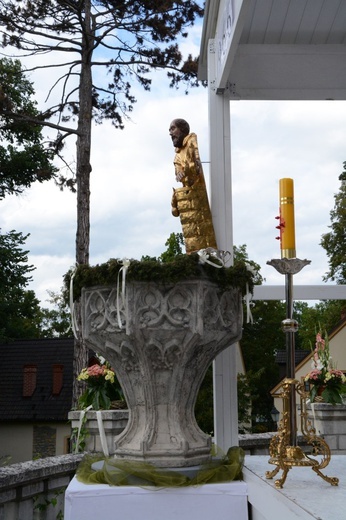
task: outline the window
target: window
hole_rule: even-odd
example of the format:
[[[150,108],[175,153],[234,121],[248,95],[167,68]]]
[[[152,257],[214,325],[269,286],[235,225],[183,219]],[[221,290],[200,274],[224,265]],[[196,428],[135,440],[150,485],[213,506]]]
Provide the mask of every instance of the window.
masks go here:
[[[53,374],[52,395],[57,397],[60,393],[62,389],[63,383],[63,370],[64,366],[60,364],[54,364],[53,367]]]
[[[23,397],[31,397],[33,394],[36,388],[37,372],[37,366],[35,365],[25,365],[23,371]]]

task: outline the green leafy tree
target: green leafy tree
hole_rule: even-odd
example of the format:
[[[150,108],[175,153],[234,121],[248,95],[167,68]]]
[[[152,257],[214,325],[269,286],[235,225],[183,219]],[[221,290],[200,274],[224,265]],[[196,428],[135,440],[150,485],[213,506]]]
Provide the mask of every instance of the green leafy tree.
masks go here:
[[[31,123],[25,118],[34,118],[39,116],[35,101],[32,99],[35,93],[32,83],[26,79],[19,60],[14,60],[4,58],[0,60],[0,136],[1,140],[0,151],[0,200],[9,194],[20,194],[35,181],[42,182],[56,176],[56,170],[52,164],[52,151],[43,142],[43,138],[40,127]],[[21,116],[21,119],[11,117],[13,112]]]
[[[319,314],[315,307],[309,306],[307,302],[297,301],[293,301],[293,315],[294,319],[298,321],[298,330],[295,336],[295,349],[310,350],[311,346],[311,341],[314,340],[315,335],[316,331],[316,326],[318,326],[319,320]]]
[[[309,350],[314,347],[316,335],[320,328],[327,331],[329,333],[338,323],[341,319],[342,314],[345,308],[345,301],[341,300],[327,300],[319,302],[313,306],[309,306],[303,302],[299,302],[301,305],[301,309],[300,316],[297,318],[299,325],[297,336],[300,348]]]
[[[315,327],[313,339],[315,339],[315,333],[318,332],[318,328],[322,327],[329,333],[341,320],[345,313],[345,300],[328,300],[324,301],[320,301],[315,307],[319,314],[317,324]]]
[[[197,398],[195,406],[195,414],[196,420],[200,428],[206,433],[212,435],[214,431],[213,388],[213,370],[211,364],[207,371],[200,388]]]
[[[51,127],[58,131],[51,147],[61,158],[66,139],[72,135],[76,143],[76,163],[71,175],[76,179],[77,203],[76,264],[89,264],[90,219],[91,130],[93,121],[97,124],[109,119],[116,128],[123,128],[127,114],[131,111],[136,100],[132,92],[132,85],[135,80],[146,90],[150,90],[151,84],[150,71],[166,70],[171,87],[197,85],[197,59],[190,55],[183,58],[177,42],[179,37],[187,37],[187,30],[204,11],[195,0],[129,0],[125,2],[98,0],[62,0],[12,1],[0,1],[0,30],[3,47],[17,48],[21,59],[34,56],[39,57],[48,53],[52,55],[49,64],[28,66],[28,71],[46,68],[61,71],[57,80],[54,76],[53,84],[47,87],[48,97],[56,96],[50,107],[41,111],[38,117],[29,117],[10,109],[10,114],[13,119]],[[74,373],[78,374],[87,362],[87,350],[80,335],[76,340]],[[79,391],[75,377],[74,402],[79,398]],[[78,303],[75,309],[80,322],[80,313]]]
[[[233,247],[233,253],[234,263],[239,262],[244,262],[248,264],[249,268],[254,274],[254,285],[261,285],[263,282],[263,278],[260,273],[260,265],[254,261],[249,259],[246,246],[245,244],[241,244],[243,245]]]
[[[274,352],[267,352],[268,348],[264,339],[265,351],[264,358],[257,355],[256,350],[257,339],[255,334],[251,338],[249,337],[253,331],[252,326],[249,324],[244,326],[244,333],[246,329],[249,333],[245,335],[245,340],[244,344],[245,354],[243,348],[244,334],[240,343],[243,352],[247,373],[238,375],[238,411],[240,431],[243,432],[253,429],[248,427],[252,420],[251,413],[253,412],[254,416],[262,416],[264,413],[267,421],[268,418],[267,407],[270,402],[270,411],[273,404],[269,393],[270,388],[267,378],[270,375],[272,381],[275,381],[272,386],[277,382],[277,367],[275,364],[275,356]],[[202,383],[198,396],[195,409],[196,419],[202,430],[209,433],[213,433],[213,388],[212,367],[210,367]],[[249,259],[245,244],[233,247],[234,262],[242,261],[247,262],[249,266],[254,272],[255,283],[262,284],[262,278],[259,264]],[[264,394],[267,405],[262,407],[262,398]],[[253,310],[255,319],[261,311]],[[166,245],[170,246],[171,242],[167,241]],[[254,349],[256,355],[251,355]],[[172,234],[170,237],[174,243]],[[262,324],[260,316],[258,320]]]
[[[264,368],[262,367],[257,372],[249,371],[245,374],[238,373],[237,378],[238,402],[238,415],[239,433],[252,433],[253,429],[253,411],[252,407],[258,398],[257,384],[263,376]]]
[[[253,431],[264,431],[271,426],[271,418],[270,413],[273,403],[270,391],[279,380],[279,370],[276,360],[276,352],[285,348],[285,336],[281,329],[281,322],[285,316],[285,303],[278,301],[256,301],[255,305],[252,309],[253,323],[244,324],[243,335],[240,343],[244,360],[246,372],[251,392],[251,402]]]
[[[73,334],[71,328],[71,320],[70,311],[62,290],[62,293],[56,293],[52,291],[48,291],[49,297],[50,308],[41,308],[41,336],[47,338],[52,338],[56,337],[63,338],[71,337]]]
[[[4,234],[0,234],[0,342],[6,342],[15,339],[28,339],[40,337],[41,311],[39,305],[39,301],[32,290],[27,290],[26,288],[32,278],[30,273],[34,270],[33,266],[28,264],[28,251],[24,250],[23,247],[28,236],[19,232],[11,231]]]
[[[331,221],[330,230],[331,231],[322,235],[321,244],[325,250],[329,259],[329,269],[324,278],[326,280],[331,280],[335,281],[339,284],[346,284],[346,161],[343,165],[344,170],[339,177],[341,184],[339,192],[334,195],[335,203],[334,207],[330,213]]]
[[[252,309],[253,323],[245,324],[241,341],[241,345],[246,371],[245,378],[247,394],[242,396],[244,381],[240,381],[238,386],[239,400],[239,418],[246,412],[246,407],[251,410],[252,431],[264,431],[272,428],[271,410],[273,405],[273,401],[270,391],[280,380],[279,367],[276,361],[276,355],[279,350],[286,350],[286,338],[281,326],[282,321],[286,316],[286,302],[271,300],[269,301],[256,301]],[[321,306],[311,307],[305,302],[294,302],[294,317],[298,322],[299,326],[298,331],[295,335],[295,350],[301,349],[310,350],[314,340],[318,323],[324,323],[325,315]]]
[[[183,250],[184,242],[183,233],[171,233],[167,240],[166,239],[165,245],[167,248],[158,258],[149,256],[150,255],[144,255],[141,257],[141,261],[148,261],[161,262],[165,263],[167,262],[174,261],[177,256],[184,254]]]
[[[165,246],[167,246],[167,250],[162,253],[159,258],[162,262],[168,262],[174,260],[178,256],[183,254],[184,240],[182,233],[171,233],[169,237],[165,243]]]
[[[273,406],[273,402],[270,391],[279,380],[279,368],[276,362],[276,352],[285,348],[285,336],[281,329],[281,323],[285,316],[285,303],[278,301],[256,301],[251,308],[253,323],[244,323],[242,339],[240,343],[246,371],[245,375],[238,376],[238,404],[239,424],[242,431],[262,432],[272,428],[272,421],[270,412]],[[249,260],[245,244],[234,248],[234,261],[241,260],[246,261],[255,272],[255,284],[262,285],[263,279],[260,273],[260,267],[256,262]]]

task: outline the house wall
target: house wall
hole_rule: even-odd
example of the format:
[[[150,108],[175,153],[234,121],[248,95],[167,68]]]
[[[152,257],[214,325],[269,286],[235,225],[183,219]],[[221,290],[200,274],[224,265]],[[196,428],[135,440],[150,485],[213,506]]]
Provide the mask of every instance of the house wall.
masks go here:
[[[9,463],[12,464],[27,461],[32,459],[33,433],[33,428],[31,424],[13,424],[9,423],[5,424],[0,424],[0,457],[11,457]]]
[[[68,444],[66,441],[71,432],[71,425],[66,420],[66,424],[52,423],[33,424],[27,423],[13,423],[1,424],[0,429],[0,458],[11,457],[9,463],[12,464],[49,456],[62,455],[68,453]]]
[[[331,354],[333,358],[337,365],[336,368],[346,372],[346,326],[344,326],[337,334],[330,338],[330,344]]]
[[[57,429],[56,442],[56,451],[55,455],[61,455],[68,454],[69,452],[69,443],[68,441],[71,435],[71,423],[68,421],[66,421],[66,424],[59,424]]]

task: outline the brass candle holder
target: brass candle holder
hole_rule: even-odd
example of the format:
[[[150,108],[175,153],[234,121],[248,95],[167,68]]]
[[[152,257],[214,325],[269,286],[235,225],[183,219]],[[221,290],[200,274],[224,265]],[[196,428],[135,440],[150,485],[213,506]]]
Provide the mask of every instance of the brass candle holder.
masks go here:
[[[289,470],[293,467],[310,467],[318,475],[333,486],[337,486],[339,481],[338,477],[329,477],[320,472],[329,464],[331,457],[331,451],[324,439],[316,435],[316,432],[308,418],[308,414],[306,410],[306,404],[309,397],[309,392],[302,383],[295,379],[295,333],[298,329],[298,323],[293,318],[293,275],[299,272],[304,266],[308,265],[311,261],[294,258],[282,258],[266,262],[274,267],[278,272],[285,275],[286,319],[281,323],[286,336],[287,370],[287,376],[283,383],[283,389],[280,395],[283,401],[283,416],[279,422],[277,434],[271,439],[269,450],[270,457],[269,462],[277,467],[273,470],[266,472],[266,478],[270,479],[274,477],[282,470],[282,476],[275,481],[276,488],[283,488]],[[297,422],[296,399],[297,393],[300,397],[301,411],[300,416],[302,436],[306,444],[312,446],[311,456],[307,455],[297,443]]]

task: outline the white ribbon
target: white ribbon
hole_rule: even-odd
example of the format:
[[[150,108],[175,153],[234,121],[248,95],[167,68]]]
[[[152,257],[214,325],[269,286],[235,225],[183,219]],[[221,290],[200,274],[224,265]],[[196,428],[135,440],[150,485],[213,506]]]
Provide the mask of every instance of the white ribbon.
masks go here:
[[[75,338],[77,339],[77,333],[79,329],[78,324],[76,318],[74,302],[73,295],[73,282],[75,275],[77,271],[77,265],[76,265],[72,273],[70,281],[70,304],[71,324],[72,331],[73,333]]]
[[[78,452],[80,435],[83,423],[84,415],[85,417],[86,412],[93,408],[91,404],[89,407],[88,407],[84,410],[80,411],[80,416],[79,420],[77,438],[75,448],[75,453],[77,454]]]
[[[96,416],[98,427],[100,437],[101,447],[104,454],[107,458],[109,456],[109,452],[108,447],[106,436],[102,419],[102,415],[101,410],[96,410]],[[83,425],[83,421],[86,413],[92,409],[92,404],[84,410],[80,410],[80,416],[79,420],[77,438],[75,448],[75,452],[77,455],[79,447],[81,430]]]
[[[245,300],[247,312],[247,323],[249,323],[253,324],[253,317],[251,311],[251,306],[253,306],[252,299],[252,295],[249,290],[249,285],[247,281],[246,286],[246,291]],[[246,262],[245,264],[248,271],[249,271],[254,275],[256,274],[256,270],[250,264]]]
[[[246,323],[250,323],[253,324],[253,318],[251,310],[251,305],[253,305],[252,301],[252,296],[249,290],[249,286],[247,282],[246,285],[246,291],[245,300],[247,312],[247,318]]]
[[[310,401],[311,408],[313,417],[313,426],[316,432],[316,414],[315,405],[316,403]],[[307,405],[309,401],[309,398],[306,402]],[[320,431],[317,431],[317,434],[320,434]]]
[[[122,261],[123,265],[120,269],[118,273],[117,286],[117,315],[118,325],[121,330],[123,326],[121,319],[120,311],[121,307],[125,309],[125,303],[126,281],[126,275],[128,268],[130,265],[130,260],[125,257]],[[120,286],[121,284],[121,299],[120,296]],[[121,276],[122,274],[122,283],[120,284]]]
[[[96,415],[98,426],[102,450],[104,455],[107,457],[109,456],[109,453],[107,441],[103,424],[101,411],[97,409],[96,414]]]

